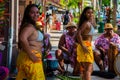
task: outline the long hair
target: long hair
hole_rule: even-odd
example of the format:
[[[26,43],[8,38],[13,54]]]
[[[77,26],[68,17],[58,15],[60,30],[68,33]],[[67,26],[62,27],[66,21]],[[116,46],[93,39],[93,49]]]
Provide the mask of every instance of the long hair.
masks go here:
[[[83,23],[88,20],[88,19],[85,14],[86,14],[87,10],[92,9],[93,11],[93,8],[89,6],[87,6],[87,8],[86,6],[80,16],[78,24],[78,28],[80,28]]]
[[[25,26],[24,27],[25,23],[29,23],[35,26],[35,21],[31,19],[31,18],[29,14],[32,7],[37,7],[37,8],[39,7],[35,4],[29,4],[25,9],[23,17],[20,28],[20,33],[22,31]]]
[[[36,22],[33,20],[31,18],[29,14],[32,7],[37,7],[38,9],[38,6],[34,4],[29,4],[25,9],[23,17],[20,28],[19,34],[19,36],[21,32],[26,26],[24,25],[29,23],[35,26],[36,26]],[[18,43],[18,47],[21,48],[20,41]]]

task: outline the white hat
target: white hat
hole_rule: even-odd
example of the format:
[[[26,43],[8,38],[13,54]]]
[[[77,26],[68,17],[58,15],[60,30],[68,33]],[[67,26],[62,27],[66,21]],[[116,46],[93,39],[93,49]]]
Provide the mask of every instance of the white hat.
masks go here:
[[[77,27],[77,26],[74,22],[70,22],[66,25],[66,29],[70,27],[78,28]]]

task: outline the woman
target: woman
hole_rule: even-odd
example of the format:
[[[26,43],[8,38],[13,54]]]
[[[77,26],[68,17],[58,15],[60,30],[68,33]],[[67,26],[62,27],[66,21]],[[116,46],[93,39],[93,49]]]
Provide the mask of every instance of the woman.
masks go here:
[[[53,29],[52,28],[53,22],[53,15],[51,13],[49,16],[49,30]]]
[[[76,38],[77,44],[77,59],[79,63],[80,61],[80,69],[82,80],[91,80],[91,74],[93,70],[93,65],[94,59],[93,55],[91,42],[92,40],[92,36],[94,33],[94,29],[92,24],[91,21],[93,17],[93,9],[91,7],[88,7],[84,8],[84,9],[80,17],[79,23],[78,26]]]
[[[119,35],[113,32],[113,27],[111,23],[106,23],[104,29],[104,33],[102,34],[96,39],[94,45],[95,43],[95,48],[94,53],[95,61],[98,66],[100,69],[100,71],[105,71],[105,69],[108,65],[108,71],[111,72],[115,73],[113,65],[115,64],[113,64],[114,62],[115,57],[118,53],[118,49],[120,52],[120,39]]]
[[[17,60],[17,65],[18,73],[16,79],[17,80],[21,80],[25,79],[30,80],[45,80],[42,64],[42,53],[41,55],[42,51],[41,53],[42,45],[43,35],[40,31],[38,27],[38,30],[36,26],[36,21],[37,21],[39,16],[39,12],[38,8],[35,4],[31,4],[27,6],[25,10],[23,18],[20,29],[19,36],[19,46],[20,50]]]

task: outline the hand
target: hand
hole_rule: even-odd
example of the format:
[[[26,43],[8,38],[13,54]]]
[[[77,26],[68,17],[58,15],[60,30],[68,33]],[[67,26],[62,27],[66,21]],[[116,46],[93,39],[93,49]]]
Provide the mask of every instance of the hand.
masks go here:
[[[115,43],[111,42],[110,41],[110,45],[115,47],[117,45]]]
[[[100,47],[99,49],[104,53],[106,52],[104,48]]]
[[[84,53],[89,53],[89,51],[87,47],[85,46],[82,47]]]
[[[30,58],[33,62],[40,62],[41,61],[41,57],[36,55],[37,54],[33,53],[29,56]]]
[[[105,56],[108,51],[108,50],[103,49],[105,48],[99,47],[98,48],[103,55]]]
[[[74,43],[73,46],[75,48],[77,48],[77,43]]]
[[[96,48],[104,53],[106,52],[105,49],[100,46],[96,45]]]

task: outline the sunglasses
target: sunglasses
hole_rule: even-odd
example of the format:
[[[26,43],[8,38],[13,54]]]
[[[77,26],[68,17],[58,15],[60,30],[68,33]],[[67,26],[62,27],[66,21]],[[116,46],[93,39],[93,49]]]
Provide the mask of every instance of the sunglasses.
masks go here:
[[[72,26],[67,28],[68,29],[72,29],[77,27]]]
[[[109,29],[104,29],[107,30],[114,30],[111,28],[107,28]]]

